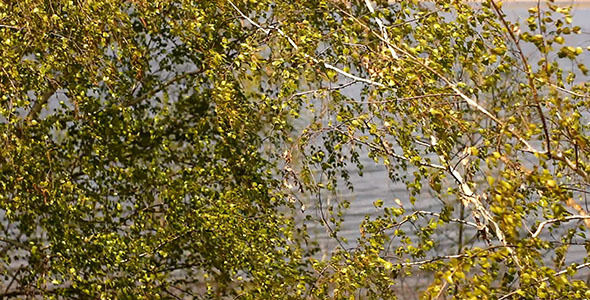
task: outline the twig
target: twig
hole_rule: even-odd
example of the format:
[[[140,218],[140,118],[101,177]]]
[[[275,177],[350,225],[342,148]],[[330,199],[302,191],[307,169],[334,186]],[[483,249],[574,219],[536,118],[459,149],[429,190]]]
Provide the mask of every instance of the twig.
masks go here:
[[[289,97],[289,99],[300,96],[311,94],[318,92],[325,91],[330,91],[339,90],[355,84],[358,82],[356,81],[352,81],[341,85],[330,87],[322,88],[311,90],[299,92],[294,94]]]
[[[572,215],[574,216],[570,216],[563,218],[552,219],[541,222],[538,227],[534,234],[533,233],[532,238],[537,238],[540,234],[545,226],[552,223],[568,221],[575,220],[590,219],[590,216],[584,215]]]
[[[475,223],[463,220],[462,219],[450,218],[449,221],[456,222],[461,224],[470,226],[475,228],[480,229],[480,226],[479,226]],[[429,215],[435,216],[440,218],[442,216],[438,213],[427,211],[418,211],[415,213]]]
[[[516,290],[511,292],[499,298],[498,299],[498,300],[502,300],[507,299],[512,296],[516,294],[520,291],[522,290],[518,289]],[[590,267],[590,262],[582,264],[581,264],[574,267],[574,270],[579,270],[586,267]],[[553,274],[553,277],[558,276],[565,274],[570,270],[566,269],[565,269],[560,271]],[[542,282],[546,281],[550,279],[550,277],[545,277],[538,282]]]
[[[58,87],[58,84],[52,80],[49,80],[49,87],[47,91],[39,98],[37,98],[26,117],[26,120],[31,120],[36,119],[42,108],[47,103],[49,99],[56,91]]]
[[[322,64],[326,68],[334,71],[342,75],[351,79],[369,84],[383,88],[386,87],[383,83],[376,82],[370,79],[363,78],[349,73],[331,64],[324,62],[322,62],[316,58],[311,56],[307,53],[303,53],[304,57],[305,57],[311,60],[315,63]],[[255,22],[255,21],[245,15],[232,1],[228,1],[230,4],[240,15],[254,26],[262,30],[264,33],[269,34],[273,30],[277,31],[281,36],[285,38],[288,42],[295,50],[299,50],[299,46],[284,32],[280,28],[273,26],[269,26],[268,29]]]
[[[529,66],[528,62],[520,46],[519,42],[516,38],[513,31],[508,24],[504,17],[502,12],[495,2],[494,0],[489,0],[495,11],[505,28],[516,47],[519,55],[522,61],[524,69],[527,75],[533,98],[537,111],[540,116],[543,127],[546,143],[547,153],[550,159],[551,157],[551,143],[547,123],[539,101],[538,96],[537,90],[534,83],[534,77],[531,72]]]
[[[443,97],[460,96],[456,93],[437,93],[433,94],[430,94],[420,95],[408,97],[397,98],[389,100],[375,101],[374,100],[368,101],[347,101],[352,103],[373,104],[379,104],[395,102],[400,101],[405,101],[422,99],[426,98]]]
[[[474,253],[470,254],[465,253],[461,254],[454,255],[438,256],[430,259],[419,261],[401,263],[402,266],[413,266],[426,264],[442,260],[459,258],[470,257],[476,257],[482,253],[499,248],[509,248],[516,247],[513,245],[493,245],[495,246],[491,246],[484,249],[480,249]]]
[[[139,103],[140,103],[148,98],[153,96],[167,87],[181,80],[196,74],[200,74],[201,70],[195,70],[186,73],[180,74],[174,77],[160,85],[155,89],[146,93],[145,94],[126,103],[125,106],[133,106]]]
[[[375,19],[378,25],[382,35],[384,39],[388,41],[386,44],[391,54],[394,59],[399,59],[399,58],[396,52],[391,45],[391,43],[386,29],[382,21],[379,17],[376,16]],[[365,3],[367,7],[372,14],[375,14],[375,11],[370,0],[365,0]]]

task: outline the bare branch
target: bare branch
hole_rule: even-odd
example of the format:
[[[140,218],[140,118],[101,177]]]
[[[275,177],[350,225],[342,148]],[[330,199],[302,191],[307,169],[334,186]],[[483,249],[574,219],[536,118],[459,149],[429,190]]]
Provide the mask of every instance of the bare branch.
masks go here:
[[[538,227],[534,234],[533,233],[532,238],[536,238],[539,236],[543,229],[546,225],[558,222],[562,222],[566,221],[577,220],[590,219],[590,216],[584,215],[572,215],[574,216],[570,216],[563,218],[552,219],[541,222]]]

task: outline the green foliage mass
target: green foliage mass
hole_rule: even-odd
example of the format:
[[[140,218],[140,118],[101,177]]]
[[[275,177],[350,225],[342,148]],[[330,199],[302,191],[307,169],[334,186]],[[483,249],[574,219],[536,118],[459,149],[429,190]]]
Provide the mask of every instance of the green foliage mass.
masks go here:
[[[506,17],[500,1],[431,1],[306,0],[288,1],[252,0],[57,1],[0,1],[0,297],[64,299],[180,299],[203,298],[252,299],[377,299],[408,298],[407,279],[421,279],[408,293],[421,298],[492,299],[589,299],[588,285],[580,276],[590,265],[586,235],[590,218],[584,203],[590,182],[590,85],[584,83],[588,70],[583,60],[589,50],[570,44],[568,37],[583,30],[573,24],[572,9],[549,1],[532,4],[521,23]],[[366,156],[385,168],[392,182],[407,187],[406,199],[374,199],[375,213],[365,217],[352,244],[340,233],[350,203],[339,196],[355,187],[352,176],[363,171]],[[324,227],[336,246],[328,248],[314,238],[307,226]],[[434,200],[441,205],[432,211],[414,209],[418,204]],[[453,232],[451,247],[440,235]]]

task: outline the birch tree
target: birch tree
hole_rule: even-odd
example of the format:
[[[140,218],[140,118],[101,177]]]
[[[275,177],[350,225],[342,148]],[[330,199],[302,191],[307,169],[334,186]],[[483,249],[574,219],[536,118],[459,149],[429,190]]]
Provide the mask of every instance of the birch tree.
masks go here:
[[[590,221],[586,206],[589,176],[587,49],[570,41],[585,29],[576,26],[572,7],[549,1],[532,2],[526,16],[517,21],[507,16],[501,1],[385,1],[309,0],[287,1],[253,0],[202,1],[174,0],[138,1],[30,1],[0,2],[0,213],[0,295],[5,298],[89,298],[366,299],[416,298],[499,299],[578,299],[590,297],[585,276],[589,267],[587,233]],[[351,203],[340,196],[355,188],[353,177],[363,172],[366,156],[385,168],[390,182],[406,187],[405,196],[371,200],[375,212],[365,217],[353,241],[341,232]],[[326,248],[307,227],[322,228],[335,246]],[[431,210],[416,209],[425,202],[438,204]],[[418,279],[419,285],[405,286],[410,279]]]

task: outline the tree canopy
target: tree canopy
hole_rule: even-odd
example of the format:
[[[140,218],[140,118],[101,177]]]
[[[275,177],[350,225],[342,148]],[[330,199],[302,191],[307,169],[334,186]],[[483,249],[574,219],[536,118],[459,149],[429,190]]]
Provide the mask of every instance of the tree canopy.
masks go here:
[[[193,298],[262,299],[384,299],[408,297],[474,299],[578,299],[590,297],[588,283],[581,275],[588,274],[590,245],[586,236],[590,221],[585,202],[590,182],[590,85],[586,84],[588,50],[572,43],[570,37],[583,31],[573,20],[573,8],[549,1],[530,2],[529,14],[516,21],[507,16],[500,0],[469,1],[269,0],[147,0],[0,1],[0,296],[4,298],[188,299]],[[353,177],[363,172],[367,157],[386,169],[390,180],[407,188],[406,198],[372,199],[375,211],[364,218],[353,241],[340,232],[351,202],[339,196],[355,188]],[[324,228],[332,247],[312,233],[311,228]],[[434,211],[415,208],[427,201],[438,203]],[[405,280],[419,278],[421,283],[406,289]]]

